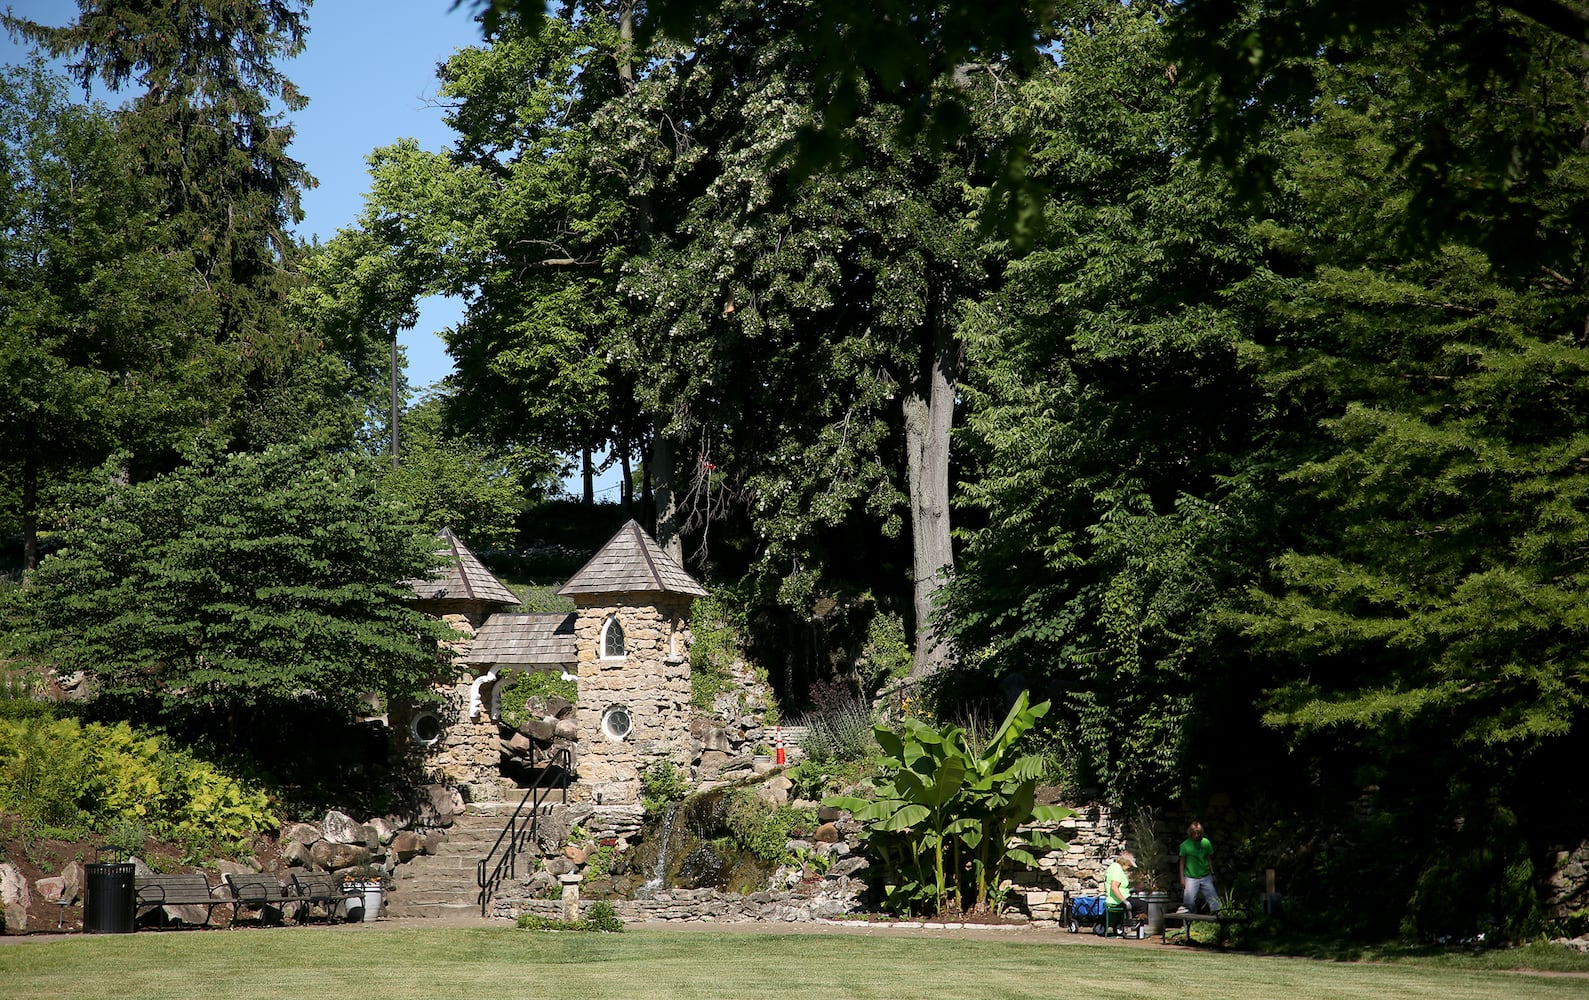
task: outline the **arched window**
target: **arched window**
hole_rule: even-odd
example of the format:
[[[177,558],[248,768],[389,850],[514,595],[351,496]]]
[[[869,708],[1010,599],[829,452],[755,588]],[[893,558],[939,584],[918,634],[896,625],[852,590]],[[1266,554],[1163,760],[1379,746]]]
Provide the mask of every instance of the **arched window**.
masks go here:
[[[602,659],[622,659],[626,654],[624,632],[616,616],[610,616],[603,627],[600,646]]]

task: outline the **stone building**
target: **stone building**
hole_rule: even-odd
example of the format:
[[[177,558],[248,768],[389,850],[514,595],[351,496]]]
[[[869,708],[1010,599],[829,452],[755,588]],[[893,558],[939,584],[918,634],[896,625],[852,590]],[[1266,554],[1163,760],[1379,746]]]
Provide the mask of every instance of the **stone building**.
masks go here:
[[[707,592],[631,519],[558,592],[575,601],[572,613],[513,614],[503,610],[520,602],[449,530],[441,535],[450,566],[434,579],[413,582],[417,608],[442,617],[467,636],[450,650],[456,673],[437,682],[441,708],[418,710],[406,724],[409,737],[424,748],[426,768],[476,801],[499,799],[516,787],[513,768],[503,769],[526,737],[501,723],[500,693],[520,672],[547,671],[575,680],[578,692],[573,712],[557,726],[559,736],[572,736],[578,780],[569,789],[571,799],[610,804],[639,802],[639,772],[658,759],[687,767],[695,753],[690,728],[689,610],[693,600]]]
[[[708,593],[631,519],[558,592],[575,600],[572,628],[579,690],[577,717],[580,734],[580,783],[598,804],[639,802],[641,769],[663,759],[687,769],[694,755],[690,721],[691,687],[688,622],[692,602]]]

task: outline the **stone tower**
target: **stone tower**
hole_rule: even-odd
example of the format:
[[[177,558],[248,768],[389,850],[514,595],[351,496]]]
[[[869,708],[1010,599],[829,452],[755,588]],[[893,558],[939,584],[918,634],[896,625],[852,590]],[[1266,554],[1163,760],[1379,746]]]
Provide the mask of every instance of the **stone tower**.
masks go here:
[[[691,688],[688,621],[692,602],[708,593],[632,519],[558,591],[575,601],[574,635],[578,682],[579,784],[584,794],[603,805],[638,802],[641,770],[660,759],[688,768],[693,754],[690,718]]]

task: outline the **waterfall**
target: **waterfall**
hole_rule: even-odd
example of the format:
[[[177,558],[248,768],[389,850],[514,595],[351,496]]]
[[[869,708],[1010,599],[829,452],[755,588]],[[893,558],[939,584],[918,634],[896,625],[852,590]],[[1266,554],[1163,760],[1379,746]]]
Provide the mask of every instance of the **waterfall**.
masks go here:
[[[682,803],[673,803],[667,806],[663,821],[659,848],[652,878],[642,886],[640,892],[647,895],[664,885],[667,870],[669,855],[668,851],[676,815]]]

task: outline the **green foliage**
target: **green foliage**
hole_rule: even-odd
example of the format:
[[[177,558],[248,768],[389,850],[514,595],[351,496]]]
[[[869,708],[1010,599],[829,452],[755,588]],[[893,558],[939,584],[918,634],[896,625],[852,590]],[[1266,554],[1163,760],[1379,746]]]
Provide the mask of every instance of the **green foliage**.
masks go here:
[[[523,453],[497,454],[450,433],[442,426],[441,401],[431,397],[412,408],[402,417],[399,466],[382,472],[382,489],[414,509],[422,523],[435,528],[450,527],[475,548],[507,547],[517,540],[517,517],[526,505],[546,492],[551,484],[552,463],[548,455],[533,456]]]
[[[237,713],[295,701],[310,691],[322,703],[351,713],[363,692],[379,692],[392,702],[423,690],[437,670],[435,643],[452,635],[449,627],[410,608],[405,580],[425,577],[434,561],[434,537],[415,524],[406,508],[381,498],[368,468],[352,458],[322,456],[302,445],[250,455],[195,454],[193,464],[145,482],[117,486],[109,469],[98,501],[79,512],[60,549],[44,562],[8,608],[12,629],[5,641],[39,661],[89,673],[101,695],[158,706],[170,718],[209,713]]]
[[[588,856],[583,874],[586,879],[594,880],[606,877],[610,874],[612,863],[616,853],[616,848],[612,845],[600,845]]]
[[[642,803],[647,814],[657,814],[662,812],[671,804],[682,801],[689,793],[690,789],[684,773],[670,761],[658,760],[646,766],[640,773]]]
[[[526,913],[519,916],[516,925],[519,929],[546,931],[568,931],[614,933],[621,932],[625,926],[610,902],[602,900],[589,904],[581,920],[569,921]]]
[[[536,670],[516,672],[514,681],[502,691],[500,704],[502,720],[509,725],[516,727],[531,719],[542,717],[530,710],[529,703],[544,704],[548,697],[561,698],[571,704],[577,703],[577,681],[562,679],[560,672]]]
[[[861,678],[863,690],[874,691],[893,681],[904,678],[909,672],[913,658],[913,652],[905,631],[903,620],[895,613],[880,610],[874,614],[867,627],[866,639],[857,668]]]
[[[125,723],[80,725],[76,720],[0,720],[0,811],[17,813],[26,820],[74,831],[99,830],[125,837],[129,845],[141,848],[143,831],[168,840],[208,844],[237,843],[279,825],[263,792],[252,789],[159,737],[139,735]]]
[[[591,930],[602,932],[619,932],[623,930],[623,924],[616,911],[610,902],[602,900],[593,902],[584,914],[584,921]]]
[[[1057,821],[1072,813],[1063,807],[1035,805],[1035,787],[1042,770],[1039,759],[1017,752],[1023,737],[1050,708],[1047,702],[1031,706],[1023,691],[999,727],[978,750],[971,749],[960,726],[935,727],[906,716],[898,733],[879,725],[875,731],[886,756],[874,782],[874,797],[835,796],[824,803],[849,810],[864,826],[868,847],[880,860],[884,905],[893,912],[910,913],[929,908],[933,914],[989,907],[989,890],[1001,884],[1007,863],[1037,864],[1033,849],[1063,849],[1064,842],[1050,834],[1033,832],[1016,841],[1017,828],[1034,820]]]
[[[723,820],[731,838],[737,846],[765,862],[777,864],[790,856],[788,844],[796,831],[808,831],[816,828],[816,816],[814,810],[786,806],[775,806],[748,788],[738,788],[729,797]]]
[[[1001,292],[967,311],[966,445],[978,468],[962,489],[972,516],[947,609],[958,637],[967,690],[985,691],[988,676],[1022,676],[1054,698],[1053,726],[1078,761],[1077,769],[1113,800],[1155,799],[1178,793],[1197,768],[1194,750],[1219,679],[1231,670],[1219,617],[1263,566],[1277,500],[1263,492],[1269,457],[1253,453],[1254,426],[1265,405],[1243,337],[1245,319],[1230,291],[1262,262],[1248,225],[1223,186],[1183,155],[1196,123],[1164,70],[1163,4],[1092,4],[1084,16],[1057,26],[1064,64],[1017,83],[1021,95],[988,124],[992,135],[1015,129],[1030,135],[1033,177],[1053,190],[1048,229],[1029,255],[1011,263]]]
[[[692,639],[690,646],[692,707],[705,711],[711,710],[718,696],[733,689],[732,665],[739,656],[742,642],[743,625],[741,614],[732,608],[727,595],[720,592],[696,599],[691,610],[690,626]]]

